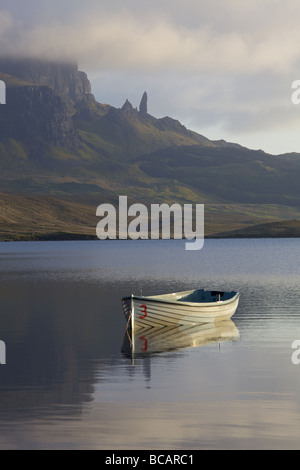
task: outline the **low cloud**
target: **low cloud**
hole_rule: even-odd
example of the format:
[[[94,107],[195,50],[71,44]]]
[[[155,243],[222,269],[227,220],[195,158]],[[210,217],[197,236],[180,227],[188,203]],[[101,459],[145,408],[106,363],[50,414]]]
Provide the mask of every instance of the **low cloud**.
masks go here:
[[[181,0],[153,0],[149,2],[133,0],[116,0],[109,2],[90,0],[84,3],[78,1],[54,0],[47,7],[36,0],[28,0],[23,3],[12,0],[3,0],[0,22],[1,53],[17,56],[42,57],[77,60],[81,68],[87,71],[95,80],[91,82],[98,100],[113,103],[119,95],[125,98],[137,92],[135,106],[145,88],[150,93],[149,111],[156,115],[169,114],[197,128],[215,126],[231,134],[262,132],[298,126],[300,116],[290,100],[292,80],[300,79],[300,31],[298,23],[300,8],[299,0],[281,1],[267,0],[247,2],[235,0],[186,0],[183,5]]]
[[[75,58],[89,68],[141,70],[159,71],[166,69],[182,73],[202,73],[208,71],[215,73],[245,74],[265,71],[281,72],[291,68],[300,57],[298,47],[300,36],[298,28],[292,33],[276,29],[264,37],[260,34],[254,35],[250,30],[221,28],[209,23],[197,27],[181,24],[169,19],[139,17],[129,12],[120,12],[115,14],[105,13],[97,15],[91,11],[80,18],[75,18],[72,23],[55,19],[42,21],[30,27],[14,21],[8,12],[0,12],[0,33],[3,42],[1,51],[14,55],[55,58]]]

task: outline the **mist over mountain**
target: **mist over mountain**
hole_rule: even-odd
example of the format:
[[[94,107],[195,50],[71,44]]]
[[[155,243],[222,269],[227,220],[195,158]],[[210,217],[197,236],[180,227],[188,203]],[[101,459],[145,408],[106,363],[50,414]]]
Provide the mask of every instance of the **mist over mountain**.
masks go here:
[[[6,83],[6,104],[0,106],[0,191],[5,195],[17,195],[21,197],[50,198],[75,204],[86,204],[90,211],[103,202],[116,202],[120,194],[126,194],[131,200],[149,204],[157,202],[205,203],[211,212],[223,218],[225,226],[234,220],[233,229],[240,229],[242,224],[252,225],[261,222],[280,220],[291,217],[297,217],[300,204],[299,180],[300,168],[300,154],[274,156],[220,140],[214,141],[188,129],[178,121],[169,117],[157,119],[148,113],[151,94],[144,93],[137,108],[124,97],[124,104],[119,108],[97,102],[92,93],[91,85],[86,74],[78,69],[77,64],[33,59],[14,59],[2,57],[0,61],[0,79]],[[237,209],[238,205],[251,205],[251,211]],[[269,205],[269,211],[261,211],[262,205]],[[50,205],[54,202],[47,199]]]

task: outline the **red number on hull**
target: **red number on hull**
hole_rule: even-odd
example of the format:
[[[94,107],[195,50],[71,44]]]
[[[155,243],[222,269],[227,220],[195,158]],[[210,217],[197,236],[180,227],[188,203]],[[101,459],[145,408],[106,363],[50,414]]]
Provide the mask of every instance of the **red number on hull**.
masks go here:
[[[140,310],[141,308],[141,313],[144,314],[139,316],[140,319],[144,319],[146,318],[148,313],[147,312],[147,306],[145,305],[141,305]]]

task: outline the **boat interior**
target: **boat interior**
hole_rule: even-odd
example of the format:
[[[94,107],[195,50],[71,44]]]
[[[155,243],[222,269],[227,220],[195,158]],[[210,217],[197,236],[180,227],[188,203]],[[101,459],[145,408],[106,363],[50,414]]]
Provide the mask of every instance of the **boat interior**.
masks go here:
[[[203,289],[198,289],[176,300],[179,300],[177,301],[191,302],[202,303],[221,301],[228,300],[233,297],[233,293],[231,292],[215,291],[207,291]]]
[[[150,295],[149,299],[167,301],[191,302],[196,303],[207,303],[220,301],[224,301],[228,300],[232,298],[236,295],[236,292],[227,292],[215,290],[196,289],[191,291],[160,295],[151,297]]]

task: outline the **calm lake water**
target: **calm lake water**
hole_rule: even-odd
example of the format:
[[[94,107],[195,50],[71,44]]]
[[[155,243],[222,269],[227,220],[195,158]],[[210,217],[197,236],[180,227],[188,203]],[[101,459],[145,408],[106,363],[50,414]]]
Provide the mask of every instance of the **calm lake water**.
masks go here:
[[[300,338],[300,239],[279,239],[275,240],[206,240],[203,250],[191,252],[184,249],[184,241],[120,241],[0,243],[0,339],[6,344],[6,365],[0,365],[0,449],[169,449],[300,449],[300,367],[292,363],[292,343]],[[142,291],[146,295],[189,289],[198,287],[241,291],[240,304],[232,322],[221,330],[196,330],[190,336],[179,333],[174,337],[139,337],[141,353],[134,358],[121,353],[126,325],[120,300],[122,296]],[[153,343],[157,346],[155,354],[149,352]]]

